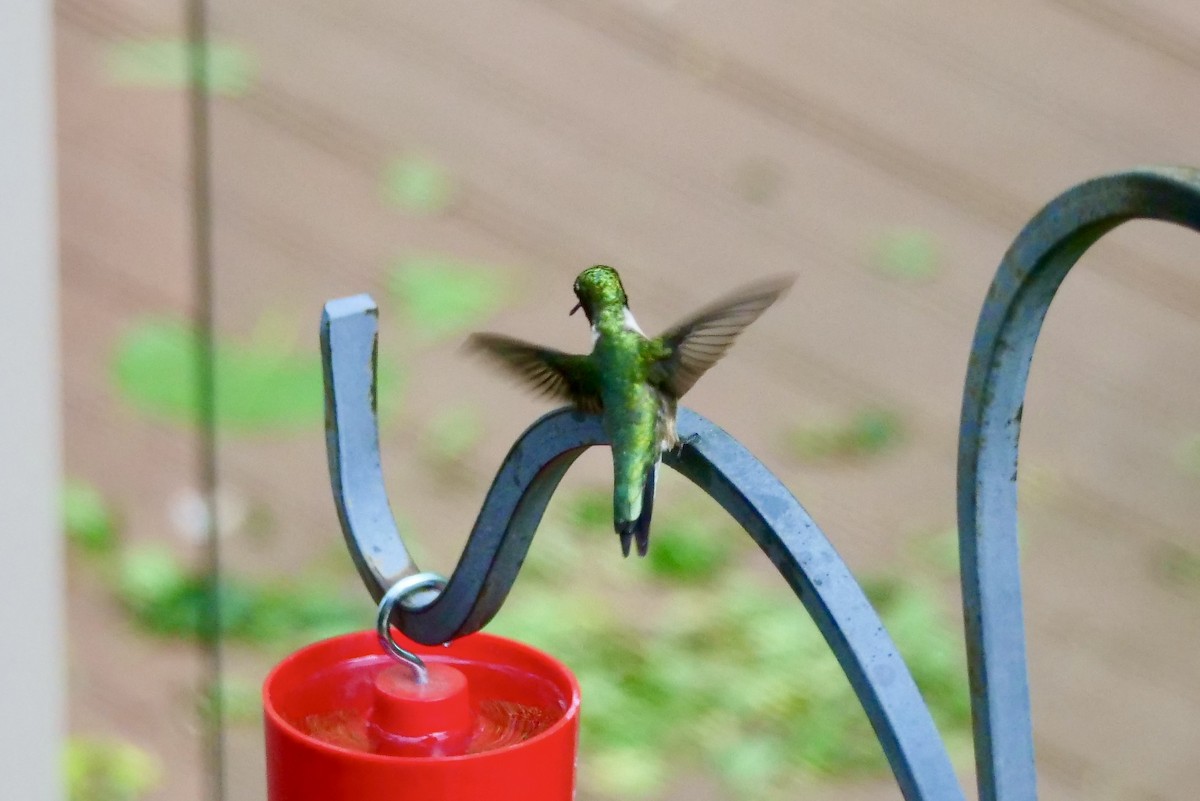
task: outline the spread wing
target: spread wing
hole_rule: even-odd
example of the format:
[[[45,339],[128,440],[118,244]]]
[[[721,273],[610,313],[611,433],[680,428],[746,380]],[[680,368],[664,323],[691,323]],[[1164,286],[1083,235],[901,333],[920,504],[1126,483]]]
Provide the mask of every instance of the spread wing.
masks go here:
[[[790,287],[794,280],[793,275],[766,281],[746,287],[738,292],[707,307],[664,332],[653,344],[661,355],[652,369],[651,380],[678,398],[688,391],[703,374],[721,358],[744,329],[755,320]]]
[[[467,339],[467,348],[482,354],[518,378],[536,393],[574,404],[580,410],[599,413],[602,409],[598,372],[588,356],[569,354],[509,337],[487,333],[474,333]]]

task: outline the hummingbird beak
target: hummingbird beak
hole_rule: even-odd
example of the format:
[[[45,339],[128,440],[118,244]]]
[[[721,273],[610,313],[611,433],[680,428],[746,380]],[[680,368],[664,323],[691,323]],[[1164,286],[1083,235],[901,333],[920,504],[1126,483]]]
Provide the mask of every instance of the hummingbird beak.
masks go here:
[[[582,301],[573,307],[569,313],[569,316],[572,316],[578,311],[582,308]]]

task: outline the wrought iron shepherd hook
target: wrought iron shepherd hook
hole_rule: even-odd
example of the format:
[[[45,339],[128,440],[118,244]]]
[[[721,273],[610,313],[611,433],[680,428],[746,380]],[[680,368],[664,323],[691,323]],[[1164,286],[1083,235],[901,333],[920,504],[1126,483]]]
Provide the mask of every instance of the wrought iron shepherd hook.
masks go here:
[[[1136,218],[1167,220],[1200,230],[1200,171],[1157,167],[1095,179],[1067,191],[1036,215],[1009,248],[989,291],[977,329],[966,382],[959,450],[959,522],[968,658],[971,675],[978,782],[981,801],[1034,801],[1036,794],[1016,538],[1016,453],[1025,382],[1041,321],[1063,276],[1090,245],[1118,224]],[[359,295],[326,303],[321,329],[326,398],[326,435],[333,494],[346,541],[362,579],[377,602],[402,579],[412,598],[391,605],[390,623],[414,641],[434,645],[477,631],[495,615],[513,584],[550,497],[570,465],[588,447],[608,444],[597,416],[562,408],[540,418],[519,438],[498,470],[458,564],[443,589],[419,570],[405,548],[388,504],[381,468],[376,413],[377,307],[367,295]],[[664,462],[698,485],[741,524],[781,573],[813,619],[847,675],[874,728],[905,798],[911,801],[961,801],[964,797],[943,743],[907,667],[862,590],[831,544],[790,491],[736,440],[695,412],[679,409],[678,432],[686,444],[678,451],[664,453]],[[806,666],[797,664],[798,682]]]

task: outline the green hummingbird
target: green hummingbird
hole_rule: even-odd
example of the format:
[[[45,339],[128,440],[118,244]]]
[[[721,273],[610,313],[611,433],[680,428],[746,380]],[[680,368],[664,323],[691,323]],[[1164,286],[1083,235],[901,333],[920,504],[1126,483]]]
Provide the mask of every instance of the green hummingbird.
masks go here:
[[[582,411],[601,414],[605,432],[610,439],[614,470],[614,525],[626,557],[634,540],[641,557],[647,553],[657,470],[663,451],[677,447],[676,416],[678,400],[721,358],[739,334],[790,287],[794,277],[778,278],[749,286],[701,310],[652,339],[646,337],[630,311],[628,296],[616,269],[599,264],[582,271],[573,285],[578,301],[570,315],[582,308],[591,326],[593,348],[590,354],[570,354],[497,334],[475,333],[468,338],[467,347],[486,355],[541,394],[572,403]]]

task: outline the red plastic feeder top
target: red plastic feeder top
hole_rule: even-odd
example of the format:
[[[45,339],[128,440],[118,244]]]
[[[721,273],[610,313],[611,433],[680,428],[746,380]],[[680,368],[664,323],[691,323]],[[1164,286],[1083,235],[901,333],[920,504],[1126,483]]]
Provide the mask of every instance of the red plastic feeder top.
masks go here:
[[[564,665],[546,654],[521,643],[486,634],[472,634],[445,646],[425,646],[397,637],[397,643],[419,655],[429,668],[429,682],[419,685],[410,667],[382,651],[374,632],[359,632],[316,643],[286,657],[266,679],[263,692],[269,801],[475,801],[568,801],[573,798],[580,694],[576,679]]]

